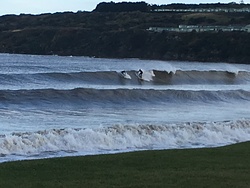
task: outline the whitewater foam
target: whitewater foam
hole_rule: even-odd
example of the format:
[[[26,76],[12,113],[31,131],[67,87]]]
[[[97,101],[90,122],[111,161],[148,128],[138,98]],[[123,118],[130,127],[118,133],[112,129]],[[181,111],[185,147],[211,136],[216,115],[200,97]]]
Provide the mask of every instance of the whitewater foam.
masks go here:
[[[46,151],[51,156],[52,154],[56,155],[60,152],[79,153],[85,154],[89,153],[114,152],[114,151],[121,152],[129,150],[133,151],[137,150],[182,148],[203,147],[212,147],[246,141],[250,139],[250,120],[238,120],[236,121],[212,122],[190,122],[173,124],[159,125],[154,125],[148,124],[142,125],[138,124],[134,125],[125,125],[119,124],[109,127],[77,129],[65,128],[67,129],[54,129],[35,132],[19,133],[14,133],[10,135],[2,135],[0,138],[0,154],[4,157],[10,155],[15,156],[30,157],[36,155],[45,155]]]

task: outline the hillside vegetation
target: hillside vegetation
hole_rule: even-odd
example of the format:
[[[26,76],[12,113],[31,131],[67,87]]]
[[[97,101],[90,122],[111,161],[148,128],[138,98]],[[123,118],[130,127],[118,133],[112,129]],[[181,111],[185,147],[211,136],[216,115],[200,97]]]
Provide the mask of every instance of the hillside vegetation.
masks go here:
[[[49,14],[33,15],[6,15],[0,17],[0,53],[48,54],[89,56],[113,58],[140,58],[151,59],[174,60],[209,61],[218,61],[242,63],[250,63],[250,32],[205,32],[201,33],[195,32],[184,33],[172,32],[154,32],[146,30],[150,27],[177,27],[180,25],[240,25],[244,26],[250,24],[250,13],[231,13],[219,12],[203,13],[181,12],[154,12],[150,10],[156,5],[150,6],[142,2],[137,3],[100,3],[93,12],[80,12],[75,13],[69,12]],[[125,11],[122,8],[109,10],[110,6],[115,6],[128,7]],[[130,8],[136,5],[137,9]]]

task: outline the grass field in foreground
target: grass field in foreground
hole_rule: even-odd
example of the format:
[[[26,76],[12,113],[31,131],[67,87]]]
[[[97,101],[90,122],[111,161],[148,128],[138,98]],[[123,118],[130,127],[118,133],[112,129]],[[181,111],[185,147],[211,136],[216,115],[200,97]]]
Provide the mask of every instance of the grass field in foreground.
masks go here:
[[[54,187],[70,187],[74,188],[79,187],[84,188],[99,187],[103,188],[120,187],[142,187],[144,188],[151,187],[155,188],[160,187],[168,188],[166,187],[214,187],[223,188],[236,187],[234,188],[250,187],[250,142],[246,142],[229,146],[216,148],[192,149],[153,151],[145,151],[117,154],[92,156],[72,157],[47,159],[39,160],[11,162],[0,164],[0,188],[23,187],[27,188],[30,187]]]

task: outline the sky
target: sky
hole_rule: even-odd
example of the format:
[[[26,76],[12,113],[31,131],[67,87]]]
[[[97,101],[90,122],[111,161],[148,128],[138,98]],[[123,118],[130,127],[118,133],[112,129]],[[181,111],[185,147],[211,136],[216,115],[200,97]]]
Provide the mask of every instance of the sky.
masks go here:
[[[0,15],[11,14],[17,14],[15,15],[24,14],[33,14],[50,13],[70,11],[74,12],[81,11],[91,11],[95,8],[98,3],[103,2],[123,2],[121,1],[134,2],[143,1],[150,4],[155,4],[162,5],[160,4],[182,3],[190,4],[209,3],[228,3],[233,1],[234,0],[177,0],[136,0],[138,1],[130,0],[75,0],[0,0]],[[244,3],[250,3],[250,0],[244,0]],[[239,0],[238,1],[234,1],[234,2],[239,3]]]

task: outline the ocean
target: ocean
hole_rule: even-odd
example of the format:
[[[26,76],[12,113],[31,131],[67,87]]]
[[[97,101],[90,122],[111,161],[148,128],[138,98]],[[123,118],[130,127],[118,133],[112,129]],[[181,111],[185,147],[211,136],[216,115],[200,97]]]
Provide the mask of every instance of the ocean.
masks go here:
[[[33,159],[70,156],[105,154],[143,150],[153,150],[210,147],[222,146],[250,140],[250,65],[238,64],[165,61],[130,59],[108,59],[85,57],[71,57],[11,54],[0,54],[0,162]],[[141,68],[143,72],[142,80],[137,77],[136,73]],[[120,72],[127,71],[128,77],[124,78]]]

